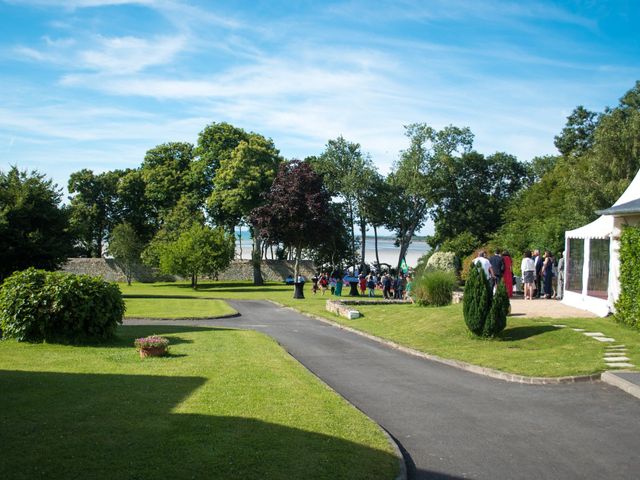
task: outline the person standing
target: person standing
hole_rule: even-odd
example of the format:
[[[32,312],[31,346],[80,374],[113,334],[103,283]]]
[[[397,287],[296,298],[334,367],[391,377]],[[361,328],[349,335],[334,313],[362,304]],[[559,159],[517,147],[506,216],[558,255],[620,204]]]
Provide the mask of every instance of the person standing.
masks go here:
[[[541,270],[541,274],[543,281],[543,291],[545,299],[550,299],[553,294],[552,284],[553,274],[553,258],[550,252],[547,249],[544,254],[544,259],[543,266]]]
[[[536,298],[540,298],[542,291],[542,269],[544,264],[543,259],[540,255],[540,252],[537,248],[534,252],[534,258],[533,258],[535,266],[535,291],[534,295]]]
[[[493,274],[491,263],[489,261],[486,257],[486,253],[483,249],[479,253],[477,258],[472,261],[473,265],[480,265],[483,269],[486,278],[491,281]]]
[[[562,300],[564,291],[564,283],[565,263],[564,252],[561,252],[557,267],[557,282],[556,295],[556,299]]]
[[[503,279],[507,293],[508,297],[512,299],[513,293],[513,279],[512,260],[508,251],[504,250],[502,254],[502,258],[504,263],[504,270]]]
[[[382,279],[383,295],[384,299],[391,299],[391,278],[388,272],[385,272]]]
[[[492,268],[493,274],[493,286],[495,289],[502,279],[505,270],[505,266],[504,261],[500,253],[499,249],[496,249],[494,254],[489,259]]]
[[[533,291],[535,279],[535,261],[531,257],[531,250],[524,251],[524,257],[521,264],[521,270],[523,278],[524,288],[524,299],[533,299]]]
[[[404,299],[411,302],[412,303],[414,303],[414,300],[412,296],[413,286],[413,280],[411,276],[407,274],[406,281],[407,281],[405,289]]]

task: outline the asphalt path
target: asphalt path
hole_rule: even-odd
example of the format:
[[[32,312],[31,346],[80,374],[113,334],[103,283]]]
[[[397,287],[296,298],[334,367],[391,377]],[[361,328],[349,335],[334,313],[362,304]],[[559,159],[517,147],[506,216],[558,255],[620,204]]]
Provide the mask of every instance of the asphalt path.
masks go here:
[[[211,325],[261,331],[276,339],[289,353],[330,386],[386,429],[399,443],[405,455],[410,479],[640,479],[640,401],[616,388],[600,382],[565,385],[526,385],[510,383],[481,376],[403,353],[363,337],[263,301],[229,301],[241,316],[229,319],[161,322],[175,324]]]

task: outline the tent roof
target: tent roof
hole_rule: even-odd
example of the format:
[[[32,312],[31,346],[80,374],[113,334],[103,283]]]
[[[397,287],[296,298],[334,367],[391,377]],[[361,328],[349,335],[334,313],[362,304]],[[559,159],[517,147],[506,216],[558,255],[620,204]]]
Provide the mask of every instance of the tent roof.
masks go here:
[[[618,202],[613,206],[607,209],[595,212],[603,215],[609,215],[618,216],[628,214],[640,214],[640,198],[636,198],[636,199],[620,204]]]
[[[607,239],[613,231],[614,222],[613,221],[613,217],[609,215],[603,215],[594,221],[577,229],[565,232],[565,238],[586,238]]]

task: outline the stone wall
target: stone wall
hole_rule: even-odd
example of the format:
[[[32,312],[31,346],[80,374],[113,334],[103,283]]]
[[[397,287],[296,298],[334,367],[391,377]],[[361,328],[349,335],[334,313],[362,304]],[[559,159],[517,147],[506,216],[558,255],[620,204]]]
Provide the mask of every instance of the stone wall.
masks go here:
[[[100,258],[71,258],[62,266],[61,271],[78,274],[87,274],[93,276],[98,276],[108,281],[125,282],[126,278],[123,271],[114,259]],[[289,275],[293,275],[294,267],[294,261],[263,260],[261,269],[263,277],[266,281],[282,281]],[[229,268],[218,275],[218,279],[226,281],[237,280],[253,280],[253,270],[250,261],[233,261]],[[163,281],[175,281],[181,279],[177,276],[163,275],[154,269],[141,265],[135,269],[133,277],[134,281],[146,282]],[[312,262],[304,259],[300,264],[300,271],[308,280],[315,274],[315,268]]]

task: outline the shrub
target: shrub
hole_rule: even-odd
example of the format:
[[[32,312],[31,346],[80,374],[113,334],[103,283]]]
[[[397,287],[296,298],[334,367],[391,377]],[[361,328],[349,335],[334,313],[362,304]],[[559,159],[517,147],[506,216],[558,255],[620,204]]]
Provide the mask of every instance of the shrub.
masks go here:
[[[463,300],[463,313],[465,322],[470,331],[477,336],[483,335],[485,323],[491,307],[491,287],[485,275],[481,266],[472,264],[468,279],[465,285]]]
[[[500,282],[493,297],[490,308],[483,330],[483,336],[488,337],[494,337],[506,327],[507,317],[510,305],[505,285],[503,282]]]
[[[640,329],[640,228],[636,227],[626,226],[622,232],[620,242],[620,283],[621,291],[618,299],[615,304],[616,310],[615,318],[617,322],[625,324]]]
[[[504,283],[500,283],[496,289],[496,294],[492,296],[492,290],[489,282],[484,273],[483,268],[479,265],[472,265],[469,276],[465,286],[463,301],[463,310],[465,323],[471,332],[477,336],[494,337],[506,327],[506,321],[510,306],[509,300]]]
[[[427,267],[432,269],[437,270],[448,272],[457,273],[458,269],[458,261],[454,252],[442,252],[441,251],[433,253],[429,259],[427,263]]]
[[[450,304],[452,300],[452,294],[456,284],[456,278],[455,273],[437,270],[427,270],[416,280],[415,293],[417,303],[424,306],[425,305],[442,306]]]
[[[48,272],[31,268],[26,270],[17,272],[6,279],[0,290],[0,327],[4,337],[16,339],[20,341],[55,341],[71,342],[106,339],[112,337],[118,324],[122,323],[125,306],[118,286],[87,275],[76,275],[57,272]]]

